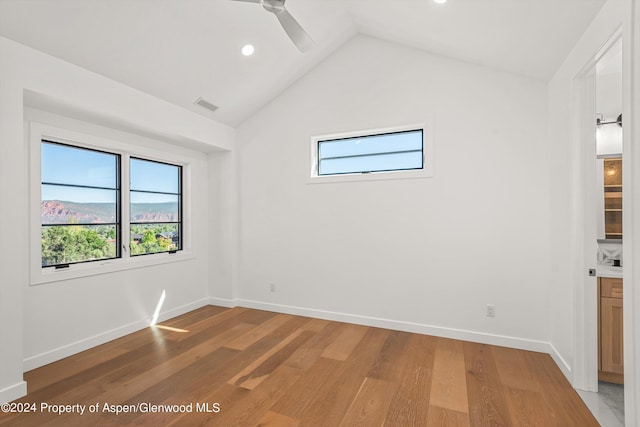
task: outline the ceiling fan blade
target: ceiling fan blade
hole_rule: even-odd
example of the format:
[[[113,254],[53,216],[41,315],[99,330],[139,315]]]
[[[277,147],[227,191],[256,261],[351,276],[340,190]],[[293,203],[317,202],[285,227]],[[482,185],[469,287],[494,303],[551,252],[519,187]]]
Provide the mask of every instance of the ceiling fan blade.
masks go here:
[[[315,44],[311,38],[287,10],[285,8],[273,13],[275,14],[286,33],[296,46],[300,52],[306,52],[315,46]]]

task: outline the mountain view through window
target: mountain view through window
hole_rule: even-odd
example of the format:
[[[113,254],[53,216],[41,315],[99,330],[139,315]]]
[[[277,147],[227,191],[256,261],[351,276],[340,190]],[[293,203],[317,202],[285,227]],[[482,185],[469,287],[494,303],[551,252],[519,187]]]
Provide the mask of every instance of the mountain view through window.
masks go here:
[[[130,193],[121,193],[121,155],[44,141],[41,145],[41,212],[42,228],[41,251],[43,267],[57,266],[82,262],[121,258],[123,217],[121,210],[123,196],[129,199],[130,215],[125,215],[124,220],[129,219],[129,247],[132,255],[137,255],[177,250],[181,248],[181,220],[180,216],[181,196],[181,167],[132,158],[128,169],[132,185]],[[134,191],[134,179],[137,187],[148,192]]]

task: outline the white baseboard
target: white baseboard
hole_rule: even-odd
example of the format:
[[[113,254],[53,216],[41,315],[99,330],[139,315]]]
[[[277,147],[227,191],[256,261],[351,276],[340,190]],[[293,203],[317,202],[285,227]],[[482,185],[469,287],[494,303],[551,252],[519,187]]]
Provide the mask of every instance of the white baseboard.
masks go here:
[[[550,354],[555,361],[554,353],[562,360],[557,352],[553,352],[549,342],[465,330],[401,321],[380,318],[313,309],[254,301],[250,300],[239,299],[235,302],[237,306],[296,315],[350,323],[435,336],[479,343],[513,348]]]
[[[18,383],[0,390],[0,404],[7,403],[24,396],[27,394],[27,384],[24,380]]]
[[[570,366],[553,345],[550,341],[548,344],[549,348],[548,352],[554,361],[558,366],[568,380],[573,386],[572,370]]]
[[[238,305],[236,300],[220,298],[210,297],[209,300],[209,304],[212,305],[230,308],[236,307]]]
[[[81,340],[60,347],[37,355],[26,358],[23,362],[23,369],[25,372],[45,365],[91,348],[113,340],[145,328],[149,326],[151,318],[146,318]],[[157,321],[160,322],[169,319],[210,304],[210,298],[205,298],[165,311],[160,314]]]

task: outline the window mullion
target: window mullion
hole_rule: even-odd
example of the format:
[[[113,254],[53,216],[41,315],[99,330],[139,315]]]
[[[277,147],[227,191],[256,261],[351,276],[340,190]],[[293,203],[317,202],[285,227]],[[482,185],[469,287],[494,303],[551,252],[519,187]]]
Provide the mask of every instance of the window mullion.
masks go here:
[[[131,240],[130,229],[130,156],[127,152],[122,155],[122,161],[120,174],[121,198],[120,214],[121,222],[121,234],[122,238],[121,247],[123,249],[121,253],[123,259],[127,259],[131,257],[130,250],[130,238]]]

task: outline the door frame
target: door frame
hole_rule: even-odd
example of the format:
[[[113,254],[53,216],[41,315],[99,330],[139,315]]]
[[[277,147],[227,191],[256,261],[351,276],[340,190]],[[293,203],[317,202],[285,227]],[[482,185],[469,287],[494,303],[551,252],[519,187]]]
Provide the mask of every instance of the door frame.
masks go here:
[[[623,299],[624,307],[625,425],[640,425],[640,324],[640,290],[635,289],[635,277],[640,271],[640,237],[640,228],[634,219],[640,212],[640,146],[637,146],[640,135],[640,41],[640,0],[624,0],[624,16],[621,34],[623,46],[623,81],[622,112],[624,120],[623,133],[623,227],[625,235],[623,242],[623,278],[625,285]],[[573,165],[574,214],[573,265],[573,271],[575,328],[574,353],[575,357],[572,374],[574,387],[590,391],[597,390],[597,330],[589,327],[597,313],[588,314],[593,303],[588,295],[591,281],[587,279],[586,267],[593,257],[582,245],[586,238],[587,221],[580,210],[589,198],[586,182],[582,181],[590,164],[582,162],[588,150],[579,143],[591,120],[586,115],[590,107],[577,104],[579,99],[583,101],[589,96],[590,84],[588,76],[589,70],[601,56],[596,55],[576,77],[573,132]],[[594,339],[596,347],[593,351]],[[594,290],[592,297],[596,298]]]
[[[596,64],[609,50],[620,37],[620,28],[608,40],[603,47],[583,68],[574,79],[574,130],[572,168],[572,179],[574,184],[573,210],[574,214],[573,229],[574,233],[573,246],[574,317],[575,331],[574,350],[575,358],[573,376],[573,387],[597,393],[597,354],[597,277],[588,276],[587,270],[597,268],[597,214],[595,210],[597,206],[596,195],[596,140],[595,136],[596,100]]]
[[[640,62],[640,0],[625,0],[625,10],[623,28],[623,118],[626,118],[623,128],[623,229],[626,237],[623,241],[623,279],[625,284],[623,296],[624,312],[624,338],[625,424],[630,426],[640,424],[640,368],[639,364],[640,350],[640,291],[636,289],[637,282],[635,278],[640,270],[640,228],[635,220],[640,212],[640,146],[638,146],[640,134]]]

